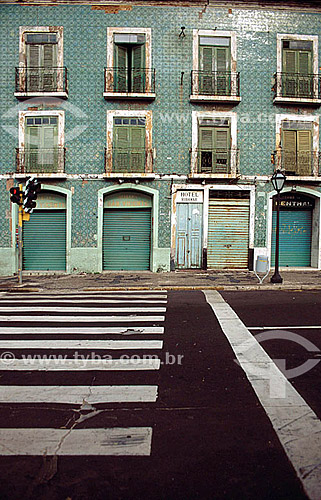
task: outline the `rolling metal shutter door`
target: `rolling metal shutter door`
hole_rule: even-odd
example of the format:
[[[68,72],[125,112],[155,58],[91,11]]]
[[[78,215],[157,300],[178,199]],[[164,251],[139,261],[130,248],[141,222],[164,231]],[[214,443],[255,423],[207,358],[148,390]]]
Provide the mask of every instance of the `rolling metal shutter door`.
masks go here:
[[[208,255],[207,260],[209,268],[248,268],[248,262],[249,226],[249,199],[210,199],[209,206],[208,250]]]
[[[311,266],[311,239],[312,217],[312,211],[308,210],[297,211],[293,210],[280,211],[280,224],[279,247],[279,266],[290,266],[294,267],[299,266]],[[273,212],[272,227],[272,237],[271,260],[271,265],[275,265],[275,246],[276,224],[276,211]]]
[[[51,270],[66,271],[66,210],[36,210],[30,216],[30,220],[23,223],[23,270]]]
[[[150,269],[151,209],[131,209],[129,210],[123,209],[104,210],[103,233],[103,270],[148,270]]]

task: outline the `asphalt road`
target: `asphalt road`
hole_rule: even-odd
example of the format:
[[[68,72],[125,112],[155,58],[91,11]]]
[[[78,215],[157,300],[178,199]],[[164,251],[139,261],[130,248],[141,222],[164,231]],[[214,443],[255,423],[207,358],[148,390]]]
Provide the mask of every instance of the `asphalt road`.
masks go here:
[[[151,452],[143,456],[102,456],[88,455],[92,444],[88,439],[88,454],[83,452],[78,456],[26,456],[6,455],[0,439],[0,500],[31,499],[45,500],[126,499],[272,499],[293,500],[307,498],[266,414],[247,379],[202,292],[181,292],[168,292],[165,319],[144,322],[145,327],[165,327],[163,334],[136,333],[130,317],[122,325],[128,325],[127,334],[121,336],[121,340],[163,340],[162,350],[136,349],[135,355],[157,354],[161,359],[160,370],[50,370],[37,370],[35,366],[22,371],[0,368],[0,386],[97,386],[158,386],[157,400],[153,402],[138,402],[98,403],[86,408],[80,404],[13,402],[0,404],[0,430],[5,437],[5,429],[69,429],[152,428]],[[285,325],[305,325],[315,323],[321,295],[311,294],[241,292],[222,294],[248,326]],[[0,312],[0,340],[91,340],[119,340],[120,334],[80,334],[81,328],[119,327],[117,320],[105,324],[98,320],[87,322],[84,318],[107,316],[102,313],[83,312],[81,322],[72,311],[73,304],[64,297],[50,304],[55,307],[69,306],[71,311],[49,313],[55,316],[71,316],[60,324],[67,332],[54,334],[48,329],[57,327],[57,320],[45,318],[35,323],[45,334],[31,333],[32,321],[17,322],[22,312],[10,312],[18,318],[9,324],[26,331],[22,334],[7,332],[8,322],[3,319],[7,312]],[[320,411],[317,384],[320,379],[319,366],[303,377],[310,377],[310,383],[298,377],[294,382],[316,413]],[[288,347],[271,339],[264,346],[272,356],[279,357],[289,353]],[[46,348],[16,348],[12,350],[18,359],[33,352],[41,355],[53,353]],[[126,348],[115,351],[94,348],[95,354],[109,354],[117,358],[128,353]],[[301,361],[302,351],[294,345],[293,356],[289,355],[289,363]],[[26,300],[9,296],[15,308],[26,304]],[[317,332],[306,330],[310,340],[320,344]],[[70,356],[70,350],[61,348],[53,352]],[[122,307],[134,306],[130,299],[123,299]],[[33,318],[38,314],[30,309],[22,314]],[[37,306],[49,307],[45,298],[37,302]],[[79,354],[87,355],[89,350],[77,348]],[[78,328],[78,333],[67,333],[68,328]],[[0,299],[0,307],[8,299],[8,295]],[[98,307],[94,302],[88,307]],[[3,347],[2,352],[11,350]]]

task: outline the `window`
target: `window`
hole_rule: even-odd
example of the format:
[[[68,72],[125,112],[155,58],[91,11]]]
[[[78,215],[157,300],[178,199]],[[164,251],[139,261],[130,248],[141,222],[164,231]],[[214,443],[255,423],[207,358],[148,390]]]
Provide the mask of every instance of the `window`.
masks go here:
[[[151,30],[140,28],[107,28],[107,68],[105,68],[105,89],[104,94],[105,98],[120,97],[127,97],[154,98],[155,86],[155,71],[151,66]]]
[[[62,27],[20,27],[20,49],[21,59],[19,68],[16,68],[16,97],[25,97],[29,95],[59,95],[59,97],[67,97],[67,70],[63,66],[63,52]]]
[[[192,89],[191,100],[196,101],[200,100],[230,102],[240,102],[239,85],[239,73],[236,72],[236,36],[235,32],[220,32],[212,30],[194,30],[193,37],[193,59],[192,82]]]
[[[17,161],[18,171],[22,173],[58,173],[64,171],[63,123],[64,117],[63,111],[51,112],[29,112],[20,112],[20,147],[17,152]]]
[[[230,172],[230,127],[228,119],[218,120],[220,119],[202,119],[199,124],[199,173],[224,173],[226,174]]]
[[[238,172],[237,128],[237,116],[235,112],[210,111],[192,111],[192,138],[191,161],[191,175],[197,177],[223,177],[228,176],[235,177]]]
[[[107,146],[105,152],[105,165],[106,173],[110,176],[117,176],[120,174],[127,176],[140,174],[144,176],[148,173],[152,174],[153,168],[152,129],[152,112],[139,110],[134,111],[128,110],[107,110]]]
[[[320,96],[319,88],[320,90],[318,71],[318,36],[296,35],[285,35],[277,34],[277,66],[276,81],[274,86],[275,94],[275,102],[309,102],[313,104],[312,100],[319,100]]]
[[[114,129],[113,160],[113,170],[119,172],[145,172],[145,134],[146,118],[114,118]]]

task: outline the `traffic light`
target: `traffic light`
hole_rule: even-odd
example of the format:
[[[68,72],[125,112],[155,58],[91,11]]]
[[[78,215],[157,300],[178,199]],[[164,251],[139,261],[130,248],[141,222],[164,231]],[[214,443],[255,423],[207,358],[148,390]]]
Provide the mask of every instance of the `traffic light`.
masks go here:
[[[17,203],[19,206],[21,203],[21,196],[22,192],[20,191],[19,187],[12,187],[11,189],[10,187],[10,192],[11,196],[10,199],[12,203]]]
[[[36,203],[37,202],[33,201],[37,199],[37,195],[40,191],[41,189],[41,185],[37,179],[35,178],[29,178],[26,183],[25,190],[23,196],[24,196],[23,205],[23,210],[27,213],[32,213],[33,209],[36,207]]]

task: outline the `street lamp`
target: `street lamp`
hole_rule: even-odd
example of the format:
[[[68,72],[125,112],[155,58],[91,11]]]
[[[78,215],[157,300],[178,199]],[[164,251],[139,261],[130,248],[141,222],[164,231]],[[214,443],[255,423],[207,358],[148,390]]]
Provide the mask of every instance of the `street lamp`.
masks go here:
[[[275,252],[275,271],[271,279],[271,283],[282,283],[283,280],[279,273],[279,222],[280,200],[280,193],[283,189],[286,177],[280,170],[276,170],[271,179],[272,184],[274,189],[277,193],[277,212],[276,229]]]

